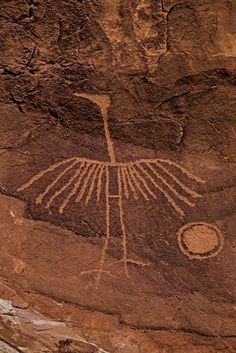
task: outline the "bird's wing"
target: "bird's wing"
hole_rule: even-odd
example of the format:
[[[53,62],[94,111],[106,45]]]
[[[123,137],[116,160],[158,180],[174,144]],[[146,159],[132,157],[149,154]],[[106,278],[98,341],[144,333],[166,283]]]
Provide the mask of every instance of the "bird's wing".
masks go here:
[[[29,188],[34,184],[43,180],[43,184],[45,185],[44,179],[46,182],[46,186],[43,191],[39,193],[36,199],[36,204],[45,203],[45,208],[49,208],[57,199],[60,199],[59,213],[63,213],[65,208],[72,198],[76,196],[75,202],[78,202],[83,200],[87,206],[93,194],[96,194],[97,201],[99,201],[101,196],[103,179],[105,171],[108,166],[108,162],[99,161],[78,157],[74,157],[72,158],[66,159],[51,165],[47,168],[39,172],[17,190],[19,192],[23,191]],[[50,182],[47,182],[47,176],[49,176]]]
[[[119,173],[122,184],[122,193],[125,198],[134,197],[135,199],[142,198],[146,200],[157,198],[157,194],[160,193],[180,217],[184,216],[183,204],[191,207],[195,206],[195,199],[202,196],[192,189],[192,185],[198,183],[204,183],[204,181],[193,174],[185,168],[178,164],[169,160],[159,159],[146,159],[124,164],[119,167]]]

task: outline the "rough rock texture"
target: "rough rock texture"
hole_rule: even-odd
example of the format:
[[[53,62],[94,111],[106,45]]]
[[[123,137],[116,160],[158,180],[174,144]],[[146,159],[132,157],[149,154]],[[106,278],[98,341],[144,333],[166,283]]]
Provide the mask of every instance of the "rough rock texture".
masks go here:
[[[236,319],[235,288],[236,248],[235,235],[236,213],[236,59],[236,2],[227,0],[0,0],[0,241],[1,245],[0,266],[1,285],[0,290],[0,352],[111,353],[170,353],[226,353],[235,351]]]

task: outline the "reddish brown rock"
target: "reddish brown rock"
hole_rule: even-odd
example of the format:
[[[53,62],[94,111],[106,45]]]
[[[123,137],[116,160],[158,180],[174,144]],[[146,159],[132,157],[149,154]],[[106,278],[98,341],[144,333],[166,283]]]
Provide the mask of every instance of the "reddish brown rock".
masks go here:
[[[2,1],[0,8],[0,173],[0,242],[1,246],[0,265],[0,310],[1,317],[0,352],[38,352],[73,353],[77,352],[148,353],[206,353],[234,353],[236,328],[235,283],[236,253],[235,248],[236,196],[236,130],[235,5],[233,1],[214,0],[164,0],[160,1],[144,0],[38,1]]]

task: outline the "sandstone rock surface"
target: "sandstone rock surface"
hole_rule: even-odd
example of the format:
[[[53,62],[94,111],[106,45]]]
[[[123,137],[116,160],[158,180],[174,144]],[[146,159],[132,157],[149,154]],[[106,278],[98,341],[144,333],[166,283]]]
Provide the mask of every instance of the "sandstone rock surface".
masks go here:
[[[235,283],[236,253],[235,231],[236,219],[236,23],[236,2],[228,0],[59,0],[0,0],[0,246],[0,352],[111,353],[233,353],[236,349],[236,287]]]

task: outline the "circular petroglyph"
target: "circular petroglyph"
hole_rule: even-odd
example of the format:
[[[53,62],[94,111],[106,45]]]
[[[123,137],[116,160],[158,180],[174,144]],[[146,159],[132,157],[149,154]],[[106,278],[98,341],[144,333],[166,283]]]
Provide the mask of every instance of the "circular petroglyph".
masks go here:
[[[181,251],[191,259],[206,259],[218,255],[221,250],[223,246],[223,236],[221,231],[214,225],[203,222],[190,223],[180,228],[178,234],[178,244]]]

